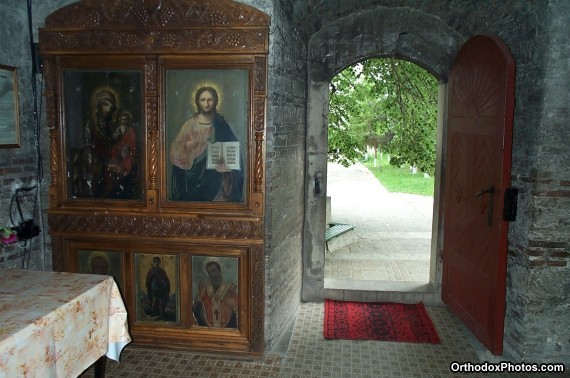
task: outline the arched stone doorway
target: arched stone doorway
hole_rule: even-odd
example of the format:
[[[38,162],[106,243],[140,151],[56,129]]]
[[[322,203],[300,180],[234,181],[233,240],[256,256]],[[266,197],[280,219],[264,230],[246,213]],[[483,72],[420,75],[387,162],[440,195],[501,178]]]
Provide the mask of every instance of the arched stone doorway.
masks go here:
[[[394,57],[410,61],[421,66],[433,74],[442,84],[440,91],[440,103],[437,160],[434,205],[434,230],[432,238],[432,252],[430,274],[434,289],[431,293],[422,293],[424,302],[439,302],[440,265],[441,245],[439,225],[439,191],[442,179],[441,149],[445,126],[443,121],[445,112],[445,83],[453,59],[464,38],[437,18],[425,13],[405,8],[379,8],[372,10],[356,13],[340,19],[324,27],[310,38],[309,45],[306,165],[305,214],[303,252],[303,277],[302,298],[306,301],[321,301],[325,298],[352,300],[370,298],[369,294],[324,288],[325,247],[323,235],[326,221],[326,202],[325,191],[315,191],[315,183],[318,177],[321,187],[326,188],[327,182],[326,178],[328,143],[327,138],[327,119],[329,95],[329,84],[334,75],[346,67],[370,57]],[[406,293],[384,293],[382,299],[406,301]],[[410,301],[418,297],[411,292]],[[372,293],[372,298],[379,298],[377,293]]]

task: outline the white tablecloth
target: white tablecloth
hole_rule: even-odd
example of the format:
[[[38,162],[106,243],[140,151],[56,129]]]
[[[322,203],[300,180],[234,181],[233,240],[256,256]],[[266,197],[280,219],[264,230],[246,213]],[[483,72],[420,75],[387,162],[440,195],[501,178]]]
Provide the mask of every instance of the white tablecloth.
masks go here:
[[[131,341],[128,330],[126,309],[116,284],[112,277],[108,276],[72,273],[30,271],[15,269],[0,269],[0,377],[75,377],[104,355],[118,362],[122,348]]]

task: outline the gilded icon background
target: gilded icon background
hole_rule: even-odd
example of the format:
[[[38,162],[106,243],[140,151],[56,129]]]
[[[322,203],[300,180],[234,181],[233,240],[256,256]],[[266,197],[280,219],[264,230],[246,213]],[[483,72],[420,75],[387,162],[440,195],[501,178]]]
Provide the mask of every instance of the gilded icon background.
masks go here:
[[[113,277],[119,288],[123,293],[123,272],[122,253],[118,252],[97,250],[78,250],[79,273],[108,275]]]

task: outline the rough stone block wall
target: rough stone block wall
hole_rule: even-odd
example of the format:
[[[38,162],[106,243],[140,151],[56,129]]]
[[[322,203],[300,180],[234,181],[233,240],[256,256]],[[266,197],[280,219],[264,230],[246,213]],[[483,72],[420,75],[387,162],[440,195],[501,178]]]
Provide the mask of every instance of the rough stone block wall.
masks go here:
[[[302,225],[304,210],[303,196],[304,192],[304,161],[306,113],[306,70],[304,61],[305,47],[302,41],[297,38],[288,20],[290,10],[280,2],[275,2],[275,7],[271,22],[267,114],[266,215],[266,332],[267,348],[271,349],[276,340],[285,332],[295,319],[300,300],[301,280]]]
[[[570,4],[565,1],[555,1],[531,15],[539,21],[532,27],[525,26],[526,33],[520,34],[517,40],[525,59],[520,59],[517,89],[525,94],[517,97],[517,114],[520,121],[515,125],[516,139],[520,141],[520,147],[514,150],[513,186],[520,188],[519,218],[512,226],[510,239],[517,242],[510,243],[507,318],[512,320],[505,325],[506,347],[527,360],[570,363],[570,317],[567,312],[570,301],[570,222],[568,216],[570,205],[570,152],[567,146],[570,139],[568,98],[570,46],[567,41],[567,25],[570,19]]]
[[[568,315],[570,277],[568,273],[570,230],[567,214],[570,208],[568,130],[568,64],[570,53],[567,38],[570,4],[566,1],[533,2],[519,1],[505,2],[427,1],[419,3],[405,0],[396,1],[364,0],[357,4],[324,0],[313,2],[300,0],[296,2],[294,20],[311,37],[310,60],[320,62],[321,68],[316,63],[310,71],[313,77],[327,77],[331,69],[325,63],[340,57],[333,66],[333,70],[353,62],[342,60],[367,55],[358,50],[367,47],[359,38],[368,30],[365,23],[366,15],[378,12],[385,14],[400,12],[398,19],[385,20],[406,29],[415,27],[418,33],[419,18],[411,18],[415,13],[436,16],[457,34],[465,38],[477,34],[494,34],[503,39],[512,51],[516,64],[516,103],[513,148],[512,185],[520,190],[517,221],[510,224],[507,288],[507,307],[505,319],[505,350],[516,357],[529,361],[569,361],[570,319]],[[354,47],[343,46],[331,47],[339,38],[354,41]],[[380,47],[388,35],[379,26],[376,30]],[[321,50],[312,49],[316,36],[323,37]],[[437,39],[441,30],[431,28],[425,33]],[[350,27],[326,29],[341,23]],[[419,54],[423,57],[433,57],[435,54]],[[323,34],[324,29],[333,31],[329,35]],[[408,32],[402,40],[412,38]],[[341,6],[332,7],[333,2]]]
[[[0,2],[0,13],[3,17],[0,27],[0,64],[17,68],[18,85],[20,148],[0,148],[0,227],[9,228],[21,222],[14,197],[16,189],[37,186],[42,174],[37,170],[40,163],[43,169],[48,166],[48,162],[39,160],[36,138],[39,140],[39,152],[44,151],[48,157],[47,130],[40,128],[38,132],[34,114],[32,80],[33,76],[39,81],[40,77],[32,74],[31,53],[26,2]],[[32,219],[42,230],[39,236],[25,242],[0,247],[0,267],[28,267],[34,270],[41,270],[51,266],[51,249],[44,239],[49,240],[45,227],[44,209],[47,204],[47,180],[42,180],[39,190],[35,189],[27,193],[22,192],[19,198],[24,219]],[[38,93],[38,100],[42,93]]]

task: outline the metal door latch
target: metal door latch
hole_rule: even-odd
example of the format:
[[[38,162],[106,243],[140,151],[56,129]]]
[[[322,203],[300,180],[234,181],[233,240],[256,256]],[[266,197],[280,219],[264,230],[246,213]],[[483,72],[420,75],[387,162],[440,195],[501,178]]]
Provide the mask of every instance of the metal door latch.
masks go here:
[[[517,212],[518,192],[518,188],[505,188],[504,198],[503,219],[505,221],[512,222],[516,220]]]
[[[316,195],[320,195],[322,191],[321,188],[322,177],[322,173],[318,172],[316,172],[314,178],[314,194]]]

